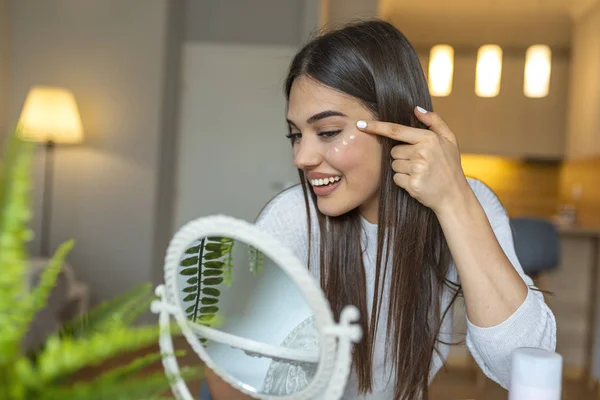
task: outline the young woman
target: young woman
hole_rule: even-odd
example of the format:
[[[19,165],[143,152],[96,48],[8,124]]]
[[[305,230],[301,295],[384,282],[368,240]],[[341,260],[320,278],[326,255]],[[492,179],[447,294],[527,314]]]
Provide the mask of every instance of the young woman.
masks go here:
[[[456,137],[439,115],[433,113],[427,85],[417,54],[404,36],[390,24],[377,20],[354,24],[321,36],[308,43],[293,59],[286,84],[288,135],[302,183],[282,193],[266,206],[256,224],[278,238],[306,262],[312,274],[319,280],[336,316],[347,303],[360,308],[364,335],[353,354],[353,371],[344,398],[413,400],[427,397],[429,382],[441,367],[449,351],[453,316],[450,307],[458,295],[464,295],[468,319],[466,343],[478,364],[489,377],[505,387],[508,383],[511,351],[522,346],[555,350],[556,322],[539,291],[532,290],[532,280],[524,274],[515,253],[508,216],[492,191],[479,181],[467,179],[462,170]],[[464,118],[469,118],[469,110],[464,110]]]

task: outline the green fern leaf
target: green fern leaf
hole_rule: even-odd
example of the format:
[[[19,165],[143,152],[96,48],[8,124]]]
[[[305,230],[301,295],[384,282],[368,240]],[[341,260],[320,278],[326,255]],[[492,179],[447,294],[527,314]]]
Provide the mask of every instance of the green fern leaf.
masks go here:
[[[0,349],[0,366],[10,364],[17,356],[19,351],[21,338],[19,326],[24,322],[23,313],[27,303],[23,301],[23,294],[27,292],[26,282],[25,245],[31,236],[27,223],[30,218],[29,203],[30,179],[29,175],[33,145],[20,140],[16,131],[9,139],[5,149],[3,169],[0,174],[0,285]]]
[[[158,327],[150,327],[128,328],[127,329],[119,328],[104,332],[93,333],[89,337],[73,338],[61,338],[57,336],[53,336],[48,339],[45,347],[38,357],[37,370],[39,382],[45,384],[69,375],[85,366],[96,365],[107,359],[123,352],[136,350],[154,343],[158,340],[159,332]]]
[[[194,275],[197,274],[199,269],[196,267],[192,268],[188,268],[180,271],[180,274],[186,276]]]
[[[221,270],[214,270],[208,269],[203,271],[202,275],[206,277],[217,276],[223,275],[225,271]]]
[[[50,293],[54,286],[64,263],[65,258],[73,246],[72,240],[62,244],[57,251],[49,263],[48,267],[43,272],[37,286],[28,296],[25,301],[26,305],[21,322],[18,333],[21,336],[25,334],[32,320],[38,311],[45,306]]]
[[[83,336],[99,332],[113,329],[131,324],[141,314],[149,309],[150,302],[155,298],[152,292],[152,288],[151,284],[145,283],[137,286],[122,295],[104,302],[99,305],[84,315],[76,318],[72,321],[65,325],[61,331],[61,336]]]
[[[205,285],[213,286],[221,284],[223,282],[223,278],[207,278],[202,281]]]
[[[225,262],[217,261],[208,261],[210,262],[206,262],[202,265],[206,268],[213,269],[220,269],[224,267],[226,265]]]
[[[61,400],[66,399],[89,400],[105,400],[109,399],[120,400],[136,400],[153,398],[167,390],[171,382],[180,377],[168,377],[164,373],[160,372],[141,378],[125,380],[113,385],[104,385],[100,382],[95,381],[93,382],[80,383],[70,386],[62,386],[47,389],[40,393],[36,399],[43,400]],[[185,367],[181,368],[180,375],[182,379],[186,379],[201,375],[198,369]]]
[[[218,289],[212,288],[205,288],[201,290],[203,294],[216,297],[220,296],[220,292]]]
[[[190,257],[181,261],[180,265],[183,267],[192,266],[197,265],[198,261],[198,257]]]
[[[196,245],[196,246],[191,247],[186,250],[185,254],[195,254],[199,252],[201,246],[200,245]]]
[[[184,297],[183,301],[186,302],[194,300],[197,298],[197,294],[193,293],[194,294],[190,294],[185,297]]]

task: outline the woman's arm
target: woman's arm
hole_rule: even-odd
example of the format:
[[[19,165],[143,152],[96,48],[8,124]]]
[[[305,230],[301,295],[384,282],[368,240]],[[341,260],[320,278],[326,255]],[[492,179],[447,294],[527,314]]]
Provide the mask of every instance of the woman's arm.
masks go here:
[[[468,185],[460,197],[436,213],[445,235],[462,285],[468,317],[471,323],[480,327],[490,327],[502,323],[522,305],[527,295],[528,290],[523,280],[503,250],[495,234],[484,210],[473,190]],[[490,210],[496,217],[502,218],[504,211],[496,199],[496,207]],[[488,197],[496,197],[486,187],[482,193],[483,197],[488,190]],[[474,185],[482,185],[479,181]]]
[[[510,304],[511,300],[500,297],[509,292],[503,290],[502,284],[512,287],[502,275],[498,278],[486,269],[506,268],[506,262],[486,264],[485,259],[478,267],[484,272],[469,270],[476,267],[470,264],[469,258],[472,251],[459,248],[458,252],[467,259],[467,265],[462,265],[461,281],[466,289],[465,280],[470,281],[469,296],[465,293],[465,301],[470,309],[468,313],[466,343],[474,358],[487,376],[506,388],[509,382],[510,358],[513,351],[521,347],[530,347],[554,351],[556,346],[556,322],[553,314],[545,303],[542,292],[526,288],[533,285],[532,280],[524,273],[516,254],[509,219],[500,202],[490,189],[480,181],[470,180],[469,184],[484,215],[496,242],[510,266],[525,288],[525,298],[521,301],[516,295],[513,301],[514,312],[509,312],[510,307],[502,311],[497,304]],[[481,315],[478,321],[474,321],[473,315],[481,312],[485,313],[485,305],[491,297],[496,302],[490,306],[491,313],[498,313],[492,317]],[[484,276],[481,279],[498,281],[477,286],[477,282],[471,278],[480,274]],[[479,290],[484,286],[497,293],[485,293]],[[474,241],[472,248],[485,247],[480,242]],[[480,296],[481,308],[474,296]],[[458,222],[459,227],[464,222]]]

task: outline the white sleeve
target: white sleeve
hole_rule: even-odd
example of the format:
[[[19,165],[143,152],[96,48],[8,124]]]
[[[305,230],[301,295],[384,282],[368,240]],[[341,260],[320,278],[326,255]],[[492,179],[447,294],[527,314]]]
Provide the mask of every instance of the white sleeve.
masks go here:
[[[308,225],[306,207],[301,186],[297,185],[281,193],[267,204],[258,217],[255,225],[264,231],[273,236],[285,246],[292,250],[301,261],[306,264],[308,259]],[[317,226],[312,226],[313,231],[319,227]]]
[[[508,216],[495,194],[480,181],[470,180],[470,185],[482,206],[489,220],[497,239],[511,263],[529,288],[527,296],[522,305],[509,317],[503,322],[496,326],[484,328],[476,326],[467,319],[467,332],[466,343],[474,358],[485,374],[505,388],[509,385],[510,359],[512,351],[521,347],[529,347],[538,348],[550,351],[555,351],[556,343],[556,322],[553,314],[544,301],[543,293],[531,289],[533,282],[524,272],[515,252],[513,238]]]

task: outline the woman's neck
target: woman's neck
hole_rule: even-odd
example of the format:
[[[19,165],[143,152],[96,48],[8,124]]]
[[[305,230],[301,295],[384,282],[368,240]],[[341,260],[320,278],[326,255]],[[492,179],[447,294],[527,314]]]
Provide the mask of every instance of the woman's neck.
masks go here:
[[[359,211],[362,217],[372,224],[378,224],[378,216],[379,196],[375,196],[370,199],[359,207]]]

